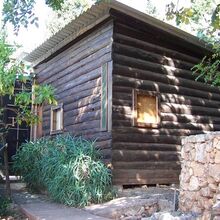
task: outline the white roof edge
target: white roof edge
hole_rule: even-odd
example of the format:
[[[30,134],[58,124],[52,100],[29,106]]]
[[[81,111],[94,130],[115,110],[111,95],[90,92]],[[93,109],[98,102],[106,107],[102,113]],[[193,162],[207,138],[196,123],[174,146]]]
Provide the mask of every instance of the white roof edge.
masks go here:
[[[109,11],[112,8],[135,18],[151,25],[155,27],[178,37],[203,49],[205,49],[211,52],[211,48],[197,37],[164,22],[144,13],[137,10],[115,0],[107,0],[94,5],[78,17],[70,22],[59,31],[49,38],[43,43],[27,55],[24,59],[25,60],[32,63],[32,66],[35,66],[75,39],[84,33],[103,21],[110,16]],[[95,19],[90,19],[89,14],[94,11],[98,11],[101,13],[93,18]],[[69,35],[65,38],[61,37],[61,33],[66,30],[64,29],[68,30]],[[83,24],[79,26],[79,22],[78,24],[77,21],[85,20]],[[45,50],[47,45],[50,45],[50,49]],[[78,25],[74,25],[74,21],[76,24]],[[59,39],[62,38],[62,40]]]

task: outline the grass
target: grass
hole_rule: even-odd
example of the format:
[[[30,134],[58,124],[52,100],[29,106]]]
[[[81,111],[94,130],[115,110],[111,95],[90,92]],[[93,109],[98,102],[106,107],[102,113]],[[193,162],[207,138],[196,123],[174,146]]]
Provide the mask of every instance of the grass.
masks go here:
[[[56,201],[71,206],[78,206],[82,207],[91,203],[100,203],[110,199],[113,197],[111,181],[111,175],[110,171],[103,163],[99,152],[95,147],[95,142],[88,141],[82,138],[78,138],[67,135],[61,135],[52,139],[48,138],[44,138],[40,139],[35,142],[29,142],[23,145],[14,157],[14,168],[17,174],[22,176],[24,180],[31,189],[38,190],[46,190],[51,198]]]

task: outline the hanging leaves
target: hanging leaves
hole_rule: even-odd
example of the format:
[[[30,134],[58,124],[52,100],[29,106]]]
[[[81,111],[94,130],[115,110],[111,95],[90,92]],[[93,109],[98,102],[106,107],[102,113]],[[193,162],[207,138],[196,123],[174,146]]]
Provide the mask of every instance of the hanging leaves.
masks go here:
[[[51,86],[47,85],[40,85],[36,86],[31,91],[30,84],[33,80],[33,76],[25,71],[28,67],[23,63],[11,58],[13,53],[17,49],[13,45],[9,45],[6,40],[6,37],[2,34],[0,34],[0,97],[6,96],[10,98],[13,103],[16,107],[16,122],[20,124],[23,122],[30,124],[37,123],[38,119],[36,115],[31,111],[31,105],[33,104],[38,105],[42,105],[46,103],[52,104],[56,104],[56,101],[54,97],[54,90]],[[6,126],[3,116],[5,111],[8,110],[7,106],[0,106],[0,124],[1,124],[0,128],[5,128]],[[23,85],[23,89],[18,92],[16,89],[17,84]],[[34,97],[36,98],[33,101],[32,98]]]

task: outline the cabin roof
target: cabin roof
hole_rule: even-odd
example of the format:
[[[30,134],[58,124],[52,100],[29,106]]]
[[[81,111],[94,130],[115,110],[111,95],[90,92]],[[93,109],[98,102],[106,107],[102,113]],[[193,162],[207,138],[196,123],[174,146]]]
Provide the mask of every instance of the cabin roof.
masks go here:
[[[102,1],[94,5],[89,9],[73,20],[60,30],[45,41],[26,56],[24,58],[25,61],[31,62],[34,67],[49,57],[63,47],[87,31],[94,27],[106,19],[110,16],[109,9],[115,9],[153,26],[164,31],[169,33],[175,36],[204,49],[210,50],[206,44],[198,38],[190,34],[153,17],[139,11],[115,0],[109,0],[105,1]]]

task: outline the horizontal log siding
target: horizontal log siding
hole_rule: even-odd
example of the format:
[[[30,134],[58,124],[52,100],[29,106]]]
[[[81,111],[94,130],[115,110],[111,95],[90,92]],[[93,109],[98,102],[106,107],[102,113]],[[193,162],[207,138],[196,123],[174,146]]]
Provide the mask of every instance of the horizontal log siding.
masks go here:
[[[56,90],[56,97],[59,103],[63,103],[64,113],[64,132],[69,132],[77,136],[82,136],[88,139],[97,139],[97,144],[102,150],[104,158],[108,162],[111,158],[111,132],[100,132],[100,115],[101,105],[100,101],[101,77],[101,65],[107,62],[111,61],[113,26],[112,22],[108,21],[107,23],[92,32],[88,35],[76,42],[70,47],[51,59],[37,66],[36,70],[38,83],[51,84]],[[44,136],[50,135],[50,105],[44,107],[43,116],[43,132]]]
[[[112,160],[114,169],[113,174],[114,183],[121,185],[144,184],[169,184],[178,182],[180,169],[179,160],[179,155],[181,140],[182,136],[220,130],[220,94],[219,90],[194,80],[196,76],[192,76],[191,68],[200,61],[205,52],[194,46],[143,23],[112,10],[112,15],[115,20],[114,28],[113,59],[113,125],[112,132],[113,154]],[[135,88],[148,91],[154,91],[159,92],[161,123],[158,129],[132,127],[132,89]]]

